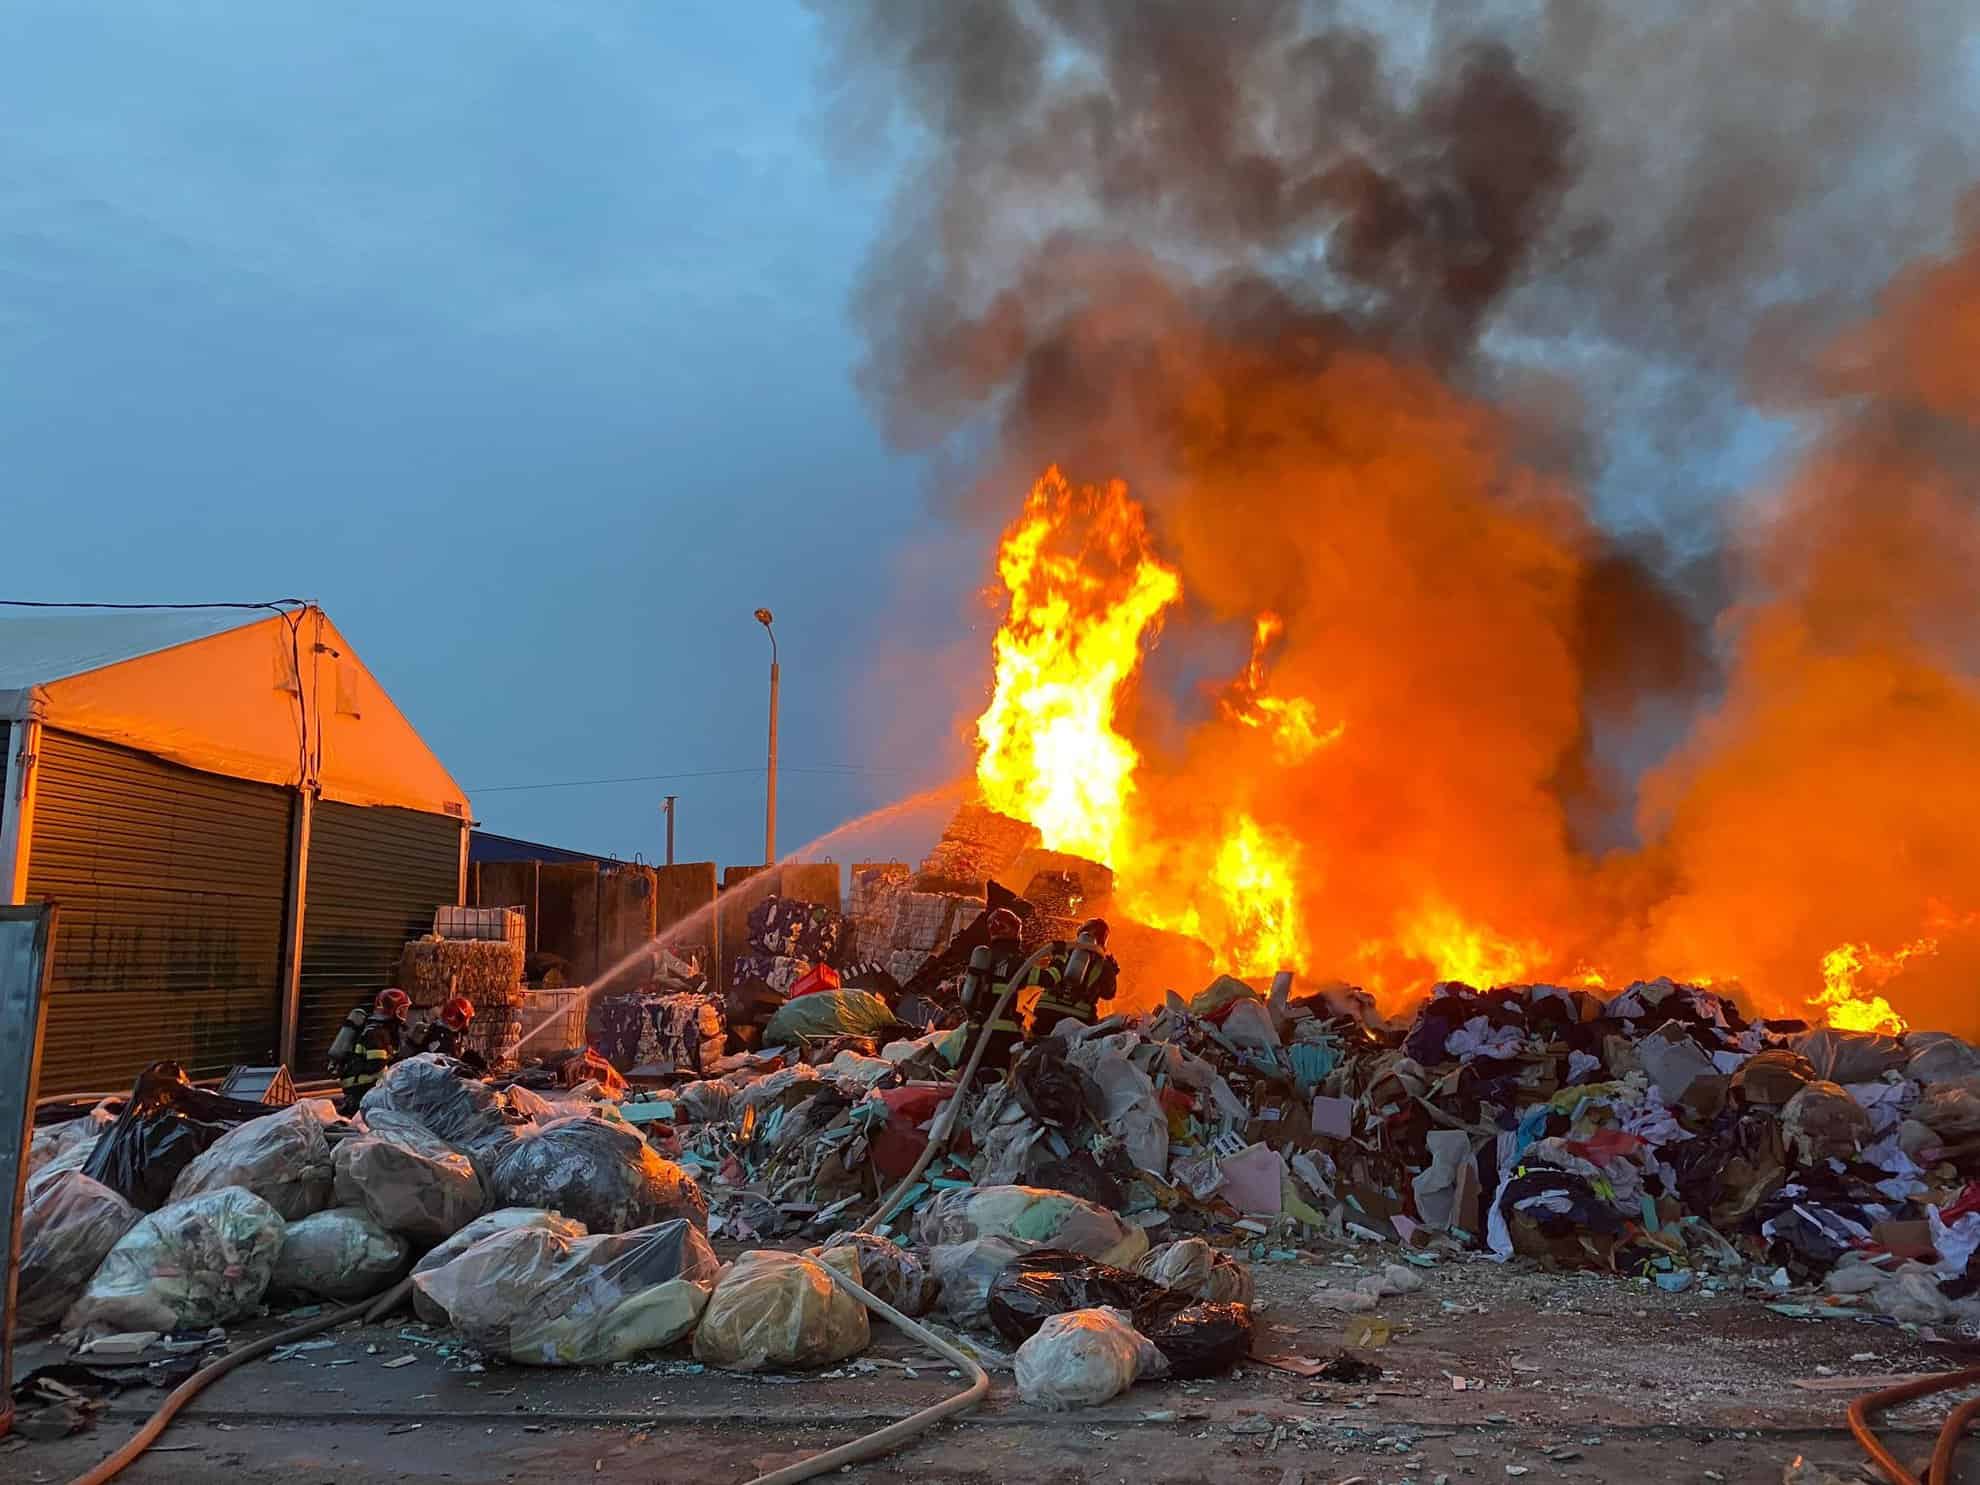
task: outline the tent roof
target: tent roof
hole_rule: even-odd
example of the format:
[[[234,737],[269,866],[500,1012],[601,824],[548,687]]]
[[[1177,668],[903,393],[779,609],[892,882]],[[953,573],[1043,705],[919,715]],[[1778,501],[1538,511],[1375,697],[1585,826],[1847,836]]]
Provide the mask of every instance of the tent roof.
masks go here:
[[[238,610],[78,612],[0,610],[0,704],[12,696],[15,715],[34,714],[50,727],[123,745],[197,770],[289,787],[313,786],[323,798],[357,805],[389,805],[471,819],[468,798],[319,608],[307,607],[261,616]]]
[[[0,689],[16,689],[62,679],[168,649],[263,620],[269,615],[236,609],[88,611],[0,608]]]

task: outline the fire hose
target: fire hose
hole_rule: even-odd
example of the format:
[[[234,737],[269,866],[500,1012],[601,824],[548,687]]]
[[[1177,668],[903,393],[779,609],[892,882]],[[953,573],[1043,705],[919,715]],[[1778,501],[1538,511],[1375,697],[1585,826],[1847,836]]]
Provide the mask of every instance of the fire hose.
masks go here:
[[[1980,1384],[1980,1366],[1920,1378],[1860,1397],[1850,1404],[1847,1413],[1849,1426],[1858,1443],[1892,1485],[1954,1485],[1953,1460],[1961,1437],[1980,1412],[1980,1398],[1969,1399],[1952,1410],[1941,1427],[1927,1472],[1923,1479],[1909,1471],[1882,1443],[1870,1425],[1870,1419],[1882,1410],[1937,1393]]]
[[[932,1406],[849,1443],[753,1481],[748,1485],[790,1485],[894,1449],[943,1419],[974,1406],[989,1392],[989,1377],[974,1358],[878,1298],[829,1265],[823,1265],[833,1281],[875,1313],[962,1370],[971,1378],[966,1389]],[[374,1321],[396,1310],[412,1292],[410,1277],[379,1296],[309,1320],[235,1350],[205,1366],[181,1383],[123,1446],[70,1485],[105,1485],[143,1455],[194,1397],[233,1370],[272,1351],[356,1319]],[[984,1020],[953,1096],[920,1158],[887,1200],[856,1231],[870,1231],[889,1215],[952,1136],[963,1095],[978,1070],[989,1041],[990,1028],[1046,949],[1042,948],[1026,959]]]

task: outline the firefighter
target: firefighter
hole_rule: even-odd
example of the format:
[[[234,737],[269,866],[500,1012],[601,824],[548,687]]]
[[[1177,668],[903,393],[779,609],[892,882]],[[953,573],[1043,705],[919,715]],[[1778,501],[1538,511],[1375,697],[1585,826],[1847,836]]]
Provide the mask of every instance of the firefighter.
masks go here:
[[[1022,926],[1016,914],[1008,908],[997,908],[988,913],[985,925],[988,939],[973,950],[961,987],[961,1004],[970,1025],[989,1039],[980,1064],[980,1076],[992,1079],[1008,1068],[1011,1051],[1024,1037],[1015,995],[987,1027],[982,1024],[1025,959],[1021,940]]]
[[[342,1110],[346,1117],[357,1114],[363,1096],[401,1052],[405,1039],[411,1005],[409,996],[401,989],[391,988],[379,992],[368,1014],[362,1005],[352,1010],[331,1049],[332,1071],[341,1075],[344,1094]]]
[[[412,1042],[408,1050],[418,1053],[437,1053],[459,1060],[463,1058],[466,1048],[466,1038],[475,1014],[473,1003],[465,997],[457,995],[446,1002]]]
[[[1055,941],[1050,952],[1029,978],[1037,987],[1037,998],[1029,1004],[1024,1039],[1033,1043],[1052,1035],[1061,1022],[1070,1020],[1084,1026],[1093,1024],[1098,1002],[1112,997],[1117,989],[1118,963],[1105,952],[1110,930],[1106,920],[1095,917],[1081,924],[1074,942]]]

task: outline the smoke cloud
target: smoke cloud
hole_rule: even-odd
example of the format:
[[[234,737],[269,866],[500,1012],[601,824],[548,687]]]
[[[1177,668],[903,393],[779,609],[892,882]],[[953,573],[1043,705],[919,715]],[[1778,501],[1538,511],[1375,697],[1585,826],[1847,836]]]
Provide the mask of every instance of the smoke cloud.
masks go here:
[[[1147,832],[1165,881],[1191,881],[1219,817],[1241,807],[1299,846],[1312,971],[1400,984],[1462,923],[1494,963],[1736,978],[1772,1006],[1797,1004],[1838,941],[1909,942],[1980,907],[1980,794],[1961,755],[1979,756],[1974,571],[1975,251],[1959,237],[1957,202],[1979,177],[1972,30],[1957,4],[1755,0],[1718,6],[1428,5],[1398,21],[1395,7],[1196,0],[870,0],[818,6],[842,136],[895,139],[911,160],[854,305],[870,341],[863,385],[902,448],[984,454],[949,490],[964,517],[1000,524],[1048,462],[1090,482],[1121,476],[1150,508],[1189,597],[1176,627],[1236,626],[1268,608],[1288,621],[1271,682],[1343,725],[1339,743],[1296,767],[1212,721],[1175,733],[1176,697],[1144,694]],[[1932,976],[1973,985],[1948,926],[1945,950],[1905,975],[1937,1012]],[[1748,479],[1770,453],[1794,459],[1792,475]]]

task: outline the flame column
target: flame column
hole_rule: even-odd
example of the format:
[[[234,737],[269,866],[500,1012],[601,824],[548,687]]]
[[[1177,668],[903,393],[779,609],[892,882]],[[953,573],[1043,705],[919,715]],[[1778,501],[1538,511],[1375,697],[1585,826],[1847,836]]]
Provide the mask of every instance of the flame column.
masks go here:
[[[780,676],[772,613],[768,608],[757,608],[755,617],[764,627],[771,643],[767,776],[765,865],[776,864],[777,757],[778,712]]]

